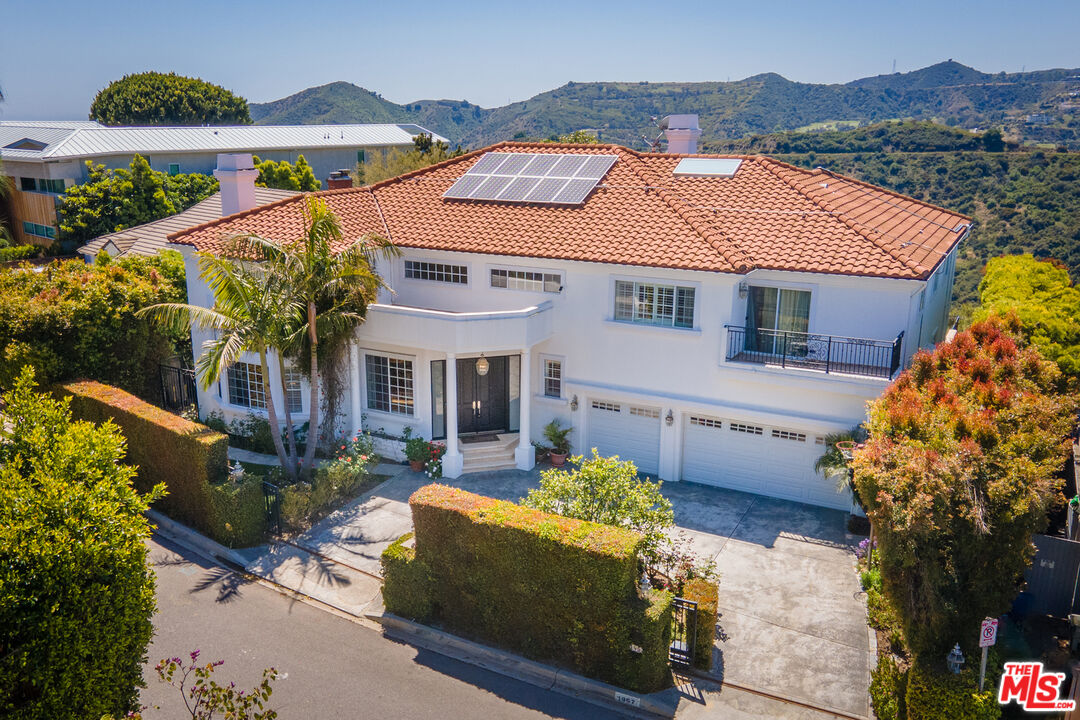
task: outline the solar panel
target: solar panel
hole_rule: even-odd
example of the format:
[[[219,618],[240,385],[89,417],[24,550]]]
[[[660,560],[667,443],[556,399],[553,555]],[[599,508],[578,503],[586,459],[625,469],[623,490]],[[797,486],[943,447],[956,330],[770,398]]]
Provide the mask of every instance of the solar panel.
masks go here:
[[[443,198],[576,205],[583,203],[589,194],[617,161],[616,155],[490,152],[481,157],[444,193]]]

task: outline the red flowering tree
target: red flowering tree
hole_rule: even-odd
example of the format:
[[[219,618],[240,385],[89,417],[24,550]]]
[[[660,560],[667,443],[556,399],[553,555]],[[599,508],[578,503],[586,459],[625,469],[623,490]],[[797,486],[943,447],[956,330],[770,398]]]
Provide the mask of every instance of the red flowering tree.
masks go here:
[[[1058,367],[1022,343],[1018,319],[1013,315],[986,319],[930,352],[919,352],[907,369],[869,409],[869,439],[854,461],[856,486],[879,537],[879,554],[884,594],[902,618],[906,642],[912,652],[944,655],[955,641],[971,650],[982,618],[998,616],[1010,606],[1035,549],[1030,537],[1045,526],[1047,507],[1060,500],[1060,480],[1054,476],[1065,460],[1076,400],[1062,393]]]

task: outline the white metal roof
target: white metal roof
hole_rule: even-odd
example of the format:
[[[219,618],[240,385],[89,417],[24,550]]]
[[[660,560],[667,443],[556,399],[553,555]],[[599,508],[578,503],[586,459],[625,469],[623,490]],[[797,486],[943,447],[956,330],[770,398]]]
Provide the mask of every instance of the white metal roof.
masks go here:
[[[111,127],[68,124],[6,121],[0,124],[0,158],[14,160],[66,160],[90,157],[141,153],[231,152],[325,148],[345,148],[381,146],[405,146],[411,144],[415,135],[427,131],[414,125],[374,124],[275,126],[143,127]],[[26,138],[46,143],[42,150],[12,150],[4,147]],[[434,140],[447,140],[431,132]]]

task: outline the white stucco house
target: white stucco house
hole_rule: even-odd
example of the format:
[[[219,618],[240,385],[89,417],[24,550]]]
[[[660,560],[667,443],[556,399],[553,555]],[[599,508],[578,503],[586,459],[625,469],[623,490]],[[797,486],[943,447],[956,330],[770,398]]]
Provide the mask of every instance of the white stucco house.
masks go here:
[[[971,227],[967,217],[823,170],[807,171],[768,158],[695,155],[696,117],[668,129],[669,153],[642,153],[618,146],[503,143],[369,187],[321,192],[351,241],[373,232],[392,239],[404,254],[379,268],[393,289],[373,305],[350,350],[346,430],[363,426],[397,433],[407,426],[426,438],[446,438],[445,475],[506,466],[531,469],[543,425],[554,418],[571,426],[574,452],[598,451],[633,460],[641,471],[666,480],[706,483],[847,510],[851,499],[812,470],[827,433],[850,428],[865,419],[865,402],[876,397],[918,349],[931,346],[945,335],[957,249]],[[250,231],[287,240],[302,233],[301,199],[297,196],[169,236],[188,259],[189,298],[198,304],[213,302],[196,271],[195,251],[220,251],[225,236]],[[257,385],[258,365],[252,357],[199,399],[202,412],[246,413],[265,404]],[[288,394],[293,410],[307,410],[305,382],[294,375]],[[492,434],[499,439],[478,444],[461,441]]]

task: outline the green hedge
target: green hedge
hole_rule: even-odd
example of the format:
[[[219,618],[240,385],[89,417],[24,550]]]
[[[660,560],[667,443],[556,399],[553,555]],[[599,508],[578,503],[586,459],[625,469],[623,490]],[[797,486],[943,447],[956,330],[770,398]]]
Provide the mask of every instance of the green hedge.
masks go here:
[[[906,691],[907,671],[901,671],[896,662],[890,655],[882,654],[879,658],[877,667],[871,672],[871,682],[869,690],[875,716],[880,720],[906,720],[906,711],[904,705],[904,699]]]
[[[1002,709],[996,699],[992,682],[989,690],[978,693],[977,680],[972,669],[968,668],[959,674],[952,674],[941,668],[937,668],[917,659],[908,671],[905,699],[908,720],[996,720],[1001,717]]]
[[[35,245],[18,245],[20,246],[0,247],[0,262],[6,262],[24,260],[38,257],[42,252],[42,248]]]
[[[381,564],[384,581],[382,592],[385,606],[392,612],[403,617],[421,622],[430,619],[433,610],[432,603],[433,590],[431,572],[427,565],[415,557],[415,549],[403,546],[414,534],[409,532],[393,543],[382,553]]]
[[[166,485],[169,494],[157,504],[162,512],[209,535],[220,542],[238,544],[255,542],[254,507],[262,508],[251,488],[215,487],[227,480],[227,436],[153,406],[122,390],[93,381],[78,381],[59,386],[58,394],[72,396],[71,407],[74,417],[98,423],[111,420],[119,426],[127,441],[127,462],[137,467],[136,488],[143,492],[160,482]],[[230,498],[241,506],[226,510]],[[231,531],[224,528],[227,521],[232,527]]]
[[[208,532],[215,540],[231,547],[243,547],[262,543],[267,529],[265,503],[261,478],[246,476],[239,482],[229,482],[210,486],[208,496],[210,510]]]
[[[711,669],[713,657],[713,648],[718,618],[718,586],[704,579],[696,578],[686,582],[682,594],[685,599],[697,602],[697,635],[693,663],[695,667],[707,671]]]
[[[400,545],[386,554],[387,583],[391,588],[386,608],[419,616],[424,607],[416,583],[401,579],[402,569],[418,576],[426,566],[430,573],[431,618],[452,631],[496,644],[539,660],[569,667],[580,673],[646,693],[670,684],[666,653],[670,639],[671,599],[668,593],[653,593],[645,600],[638,595],[640,535],[629,530],[557,516],[440,485],[429,485],[417,491],[410,499],[416,535],[415,561]]]

